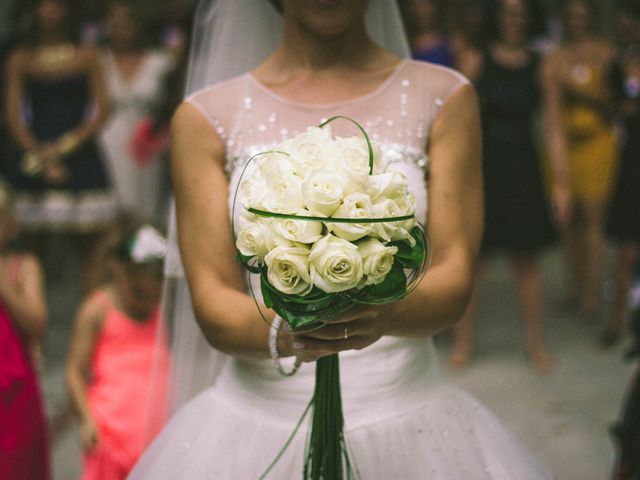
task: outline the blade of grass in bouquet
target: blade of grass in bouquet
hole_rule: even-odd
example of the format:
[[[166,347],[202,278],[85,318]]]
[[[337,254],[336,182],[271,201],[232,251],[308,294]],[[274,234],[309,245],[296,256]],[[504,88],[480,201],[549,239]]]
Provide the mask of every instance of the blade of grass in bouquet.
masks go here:
[[[319,127],[322,128],[332,122],[338,119],[346,120],[354,124],[360,131],[363,135],[366,143],[368,151],[369,169],[369,175],[373,175],[374,161],[373,148],[370,140],[368,135],[363,127],[356,121],[348,117],[340,115],[336,115],[328,119],[320,124]]]
[[[385,223],[405,221],[414,219],[416,215],[412,214],[394,217],[388,217],[372,218],[368,217],[356,218],[326,217],[320,217],[300,215],[265,211],[251,207],[246,209],[247,211],[256,215],[268,218],[291,219],[295,220],[310,221],[330,223],[366,224],[371,223]]]
[[[295,437],[299,431],[312,406],[314,401],[313,396],[307,405],[302,415],[291,434],[275,458],[258,480],[262,480],[266,479],[269,474],[278,462],[289,447]]]
[[[315,389],[314,394],[314,408],[312,426],[306,449],[303,476],[303,480],[339,480],[344,478],[351,479],[354,474],[349,457],[343,432],[344,422],[340,388],[334,388],[340,385],[339,366],[339,358],[338,353],[321,358],[317,361]]]
[[[256,158],[269,154],[275,153],[279,153],[289,157],[289,154],[285,152],[276,150],[267,150],[269,151],[260,152],[256,154],[249,158],[243,168],[238,180],[238,184],[234,193],[232,205],[231,218],[231,230],[233,237],[235,246],[237,240],[235,232],[235,213],[238,195],[242,179],[244,176],[248,167]]]

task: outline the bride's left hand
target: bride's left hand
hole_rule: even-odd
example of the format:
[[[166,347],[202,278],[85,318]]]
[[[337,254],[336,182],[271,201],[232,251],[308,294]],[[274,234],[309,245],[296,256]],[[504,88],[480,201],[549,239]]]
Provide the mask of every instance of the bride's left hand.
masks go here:
[[[387,324],[393,316],[393,303],[384,305],[356,307],[330,321],[327,325],[315,330],[303,333],[292,333],[292,345],[294,354],[303,362],[314,362],[320,358],[347,350],[361,350],[374,343],[387,333]]]

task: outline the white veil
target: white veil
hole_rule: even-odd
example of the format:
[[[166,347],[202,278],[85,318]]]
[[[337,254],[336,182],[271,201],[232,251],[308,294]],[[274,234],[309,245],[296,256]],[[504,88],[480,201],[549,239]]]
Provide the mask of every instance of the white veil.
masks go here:
[[[283,27],[282,18],[268,0],[202,0],[196,11],[189,68],[187,77],[186,94],[190,94],[209,85],[246,73],[261,63],[276,47],[280,40]],[[212,348],[207,342],[198,327],[194,315],[177,244],[175,213],[173,207],[170,214],[169,249],[165,264],[166,283],[164,305],[165,317],[168,321],[173,363],[172,380],[169,399],[169,411],[173,412],[204,388],[214,383],[217,375],[227,359],[226,355]],[[367,30],[372,39],[384,48],[402,57],[409,57],[410,52],[396,0],[369,0],[366,16]]]

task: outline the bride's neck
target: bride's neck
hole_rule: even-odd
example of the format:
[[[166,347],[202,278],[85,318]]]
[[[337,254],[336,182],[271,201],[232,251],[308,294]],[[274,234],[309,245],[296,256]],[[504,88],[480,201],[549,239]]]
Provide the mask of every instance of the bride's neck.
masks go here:
[[[378,47],[367,35],[364,23],[358,23],[348,30],[340,34],[330,36],[322,35],[309,30],[298,24],[291,23],[286,25],[282,42],[274,53],[274,57],[282,67],[295,68],[302,68],[319,71],[342,65],[356,66],[366,64]]]

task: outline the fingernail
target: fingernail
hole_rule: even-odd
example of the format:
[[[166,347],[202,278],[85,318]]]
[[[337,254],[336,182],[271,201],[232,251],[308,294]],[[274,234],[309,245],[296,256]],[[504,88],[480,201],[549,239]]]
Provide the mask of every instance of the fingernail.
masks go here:
[[[294,342],[293,344],[293,348],[299,350],[303,350],[304,348],[304,344],[298,342]]]

